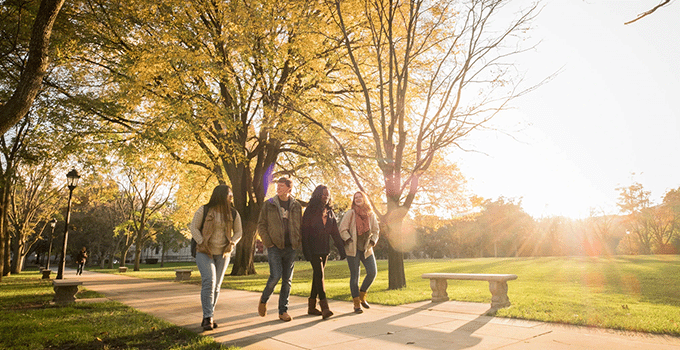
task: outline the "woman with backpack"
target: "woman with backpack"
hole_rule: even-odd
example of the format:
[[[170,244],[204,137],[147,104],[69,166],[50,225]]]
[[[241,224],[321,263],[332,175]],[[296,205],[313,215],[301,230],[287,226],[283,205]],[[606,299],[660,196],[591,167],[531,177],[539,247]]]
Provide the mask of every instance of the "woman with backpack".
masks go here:
[[[233,207],[233,194],[230,187],[226,185],[218,185],[214,190],[208,203],[202,206],[197,210],[189,227],[193,238],[196,242],[196,261],[201,277],[201,299],[203,314],[201,325],[204,330],[211,330],[219,325],[213,320],[215,306],[218,299],[223,278],[230,259],[231,252],[242,236],[242,228],[240,215]]]

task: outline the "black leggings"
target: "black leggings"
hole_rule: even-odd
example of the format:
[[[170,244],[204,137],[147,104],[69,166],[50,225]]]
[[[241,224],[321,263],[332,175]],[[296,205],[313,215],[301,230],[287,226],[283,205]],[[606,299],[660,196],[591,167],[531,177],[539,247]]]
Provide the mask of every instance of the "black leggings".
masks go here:
[[[327,255],[313,255],[310,262],[313,270],[313,277],[310,298],[326,299],[326,296],[324,282],[324,271],[327,260]]]

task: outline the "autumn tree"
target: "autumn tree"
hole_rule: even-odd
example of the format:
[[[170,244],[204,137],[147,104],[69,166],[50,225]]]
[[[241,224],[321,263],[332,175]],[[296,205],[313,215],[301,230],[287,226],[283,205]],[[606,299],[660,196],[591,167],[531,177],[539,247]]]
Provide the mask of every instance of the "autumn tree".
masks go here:
[[[522,10],[514,19],[506,20],[503,7],[508,1],[492,0],[473,0],[461,2],[416,0],[404,1],[363,0],[359,1],[330,1],[326,3],[336,25],[346,54],[345,63],[353,74],[345,85],[356,89],[347,89],[341,104],[348,107],[343,112],[343,123],[320,123],[329,134],[337,135],[337,142],[343,150],[343,163],[348,168],[358,187],[364,189],[381,185],[385,206],[377,205],[380,219],[386,226],[385,236],[389,242],[389,290],[406,286],[402,252],[407,248],[401,226],[422,187],[421,180],[443,150],[461,148],[466,137],[480,128],[506,107],[509,101],[520,94],[513,76],[513,67],[507,59],[520,51],[517,40],[526,29],[535,12],[535,6]],[[378,170],[379,176],[362,175],[360,164],[370,163]],[[356,140],[352,146],[341,141]]]
[[[119,101],[121,111],[130,111],[122,118],[131,121],[123,130],[163,146],[166,152],[184,165],[203,169],[212,179],[200,181],[207,192],[217,183],[229,183],[234,190],[234,202],[243,219],[244,235],[237,248],[232,275],[255,273],[252,257],[256,233],[256,222],[271,174],[294,173],[299,164],[293,163],[315,152],[315,143],[305,141],[317,134],[304,132],[308,123],[289,111],[287,104],[294,102],[304,105],[315,97],[336,66],[333,60],[338,43],[319,34],[318,29],[325,24],[315,2],[301,1],[209,2],[194,1],[138,1],[122,4],[103,1],[83,2],[78,17],[82,37],[89,41],[82,44],[96,49],[96,54],[76,58],[81,62],[90,62],[92,71],[109,72],[101,78],[108,88],[100,94],[110,101]]]
[[[619,196],[617,205],[622,213],[626,215],[626,224],[630,233],[634,234],[638,244],[640,254],[650,254],[652,251],[652,241],[650,233],[650,219],[649,215],[650,201],[650,192],[645,190],[642,184],[636,182],[627,187],[618,187]]]
[[[4,134],[27,115],[41,87],[43,78],[47,70],[50,41],[53,26],[65,0],[41,0],[36,12],[36,1],[3,1],[0,5],[0,47],[0,64],[3,68],[0,74],[0,134]],[[28,30],[30,25],[30,35]]]
[[[156,224],[158,233],[155,238],[155,242],[161,249],[161,256],[160,267],[164,266],[166,256],[169,251],[178,251],[188,245],[189,241],[175,225],[174,223],[166,219],[161,219]]]
[[[118,185],[112,178],[111,174],[107,171],[110,167],[92,168],[90,173],[85,173],[76,194],[77,203],[72,214],[69,236],[71,251],[75,254],[82,246],[86,246],[89,252],[89,263],[99,263],[100,268],[113,268],[114,256],[118,255],[126,237],[116,236],[116,227],[127,220],[130,214],[125,205],[125,198],[122,194]]]
[[[11,266],[11,273],[17,274],[22,271],[25,257],[39,241],[43,238],[42,234],[48,222],[58,209],[58,203],[59,187],[54,184],[53,165],[51,159],[44,159],[36,164],[25,164],[19,167],[17,175],[17,182],[12,189],[9,214],[9,222],[13,236],[11,240],[11,250],[14,257]]]
[[[119,182],[125,202],[126,209],[129,210],[127,225],[134,237],[135,253],[134,270],[139,271],[141,253],[146,243],[154,237],[157,232],[153,224],[160,219],[159,213],[169,202],[176,189],[177,179],[174,168],[176,166],[175,161],[162,154],[157,153],[143,142],[141,146],[146,149],[142,152],[137,144],[132,153],[128,153],[122,158],[124,165],[121,170],[122,178]]]

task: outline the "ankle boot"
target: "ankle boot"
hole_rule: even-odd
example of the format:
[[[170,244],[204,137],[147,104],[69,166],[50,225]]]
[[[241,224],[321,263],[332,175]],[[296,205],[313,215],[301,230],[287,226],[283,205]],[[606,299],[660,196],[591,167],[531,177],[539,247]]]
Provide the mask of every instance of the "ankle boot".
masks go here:
[[[328,304],[327,299],[320,299],[319,302],[320,307],[321,307],[322,318],[325,319],[326,319],[333,315],[333,314],[330,310]]]
[[[207,317],[209,318],[203,318],[201,325],[201,327],[205,330],[212,330],[213,328],[213,321],[211,317]]]
[[[308,300],[308,315],[316,315],[314,316],[322,315],[322,313],[320,310],[316,309],[316,298],[311,298],[311,296]]]
[[[361,310],[360,301],[360,297],[355,297],[353,298],[354,308],[354,312],[358,314],[364,313],[363,312],[362,308]]]
[[[370,306],[367,302],[366,299],[367,292],[365,291],[360,291],[360,295],[359,297],[362,308],[363,307],[369,310]]]

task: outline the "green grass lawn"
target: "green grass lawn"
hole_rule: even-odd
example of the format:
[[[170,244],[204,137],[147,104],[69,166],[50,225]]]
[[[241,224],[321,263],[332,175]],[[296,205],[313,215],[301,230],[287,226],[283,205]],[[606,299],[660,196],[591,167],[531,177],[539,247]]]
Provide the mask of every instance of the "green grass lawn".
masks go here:
[[[42,280],[40,272],[28,270],[21,274],[3,277],[0,285],[0,349],[202,349],[227,349],[227,347],[215,342],[213,338],[199,335],[190,331],[137,311],[120,303],[111,301],[86,303],[80,302],[70,306],[60,307],[49,303],[54,295],[51,280]],[[101,297],[102,295],[92,291],[80,290],[76,297],[82,299]]]
[[[511,307],[499,310],[497,316],[541,321],[639,331],[680,336],[680,255],[661,255],[655,256],[576,257],[514,258],[496,258],[441,260],[405,260],[406,288],[398,290],[387,290],[387,261],[378,261],[378,276],[369,293],[369,302],[387,305],[398,305],[431,299],[430,281],[419,277],[424,273],[433,272],[488,273],[507,273],[519,275],[518,280],[508,281]],[[329,298],[340,300],[351,300],[348,284],[349,272],[345,261],[330,261],[326,269],[326,289]],[[451,300],[490,303],[491,295],[486,281],[449,281],[448,293]],[[175,263],[162,268],[157,265],[142,265],[140,272],[128,270],[127,275],[144,278],[174,280],[174,269],[178,267],[191,268],[195,271],[188,283],[200,283],[200,276],[194,263]],[[222,288],[258,291],[263,289],[268,276],[268,263],[257,263],[256,268],[258,274],[249,276],[226,276]],[[299,260],[296,264],[292,290],[293,295],[307,296],[310,292],[312,271],[308,262]],[[115,270],[92,270],[111,273]]]

